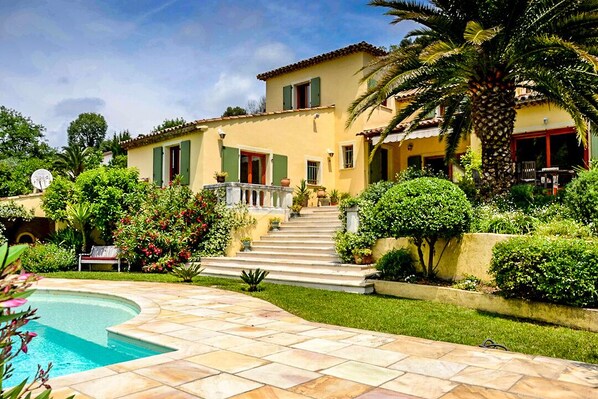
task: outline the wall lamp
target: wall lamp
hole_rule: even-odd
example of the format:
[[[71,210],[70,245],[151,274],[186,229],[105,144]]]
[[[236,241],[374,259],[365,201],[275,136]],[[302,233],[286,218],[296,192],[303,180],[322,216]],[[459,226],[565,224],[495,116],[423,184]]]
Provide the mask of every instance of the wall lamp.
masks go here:
[[[334,155],[334,151],[330,149],[327,149],[327,153],[330,158],[332,158]]]
[[[318,113],[314,114],[313,119],[314,117],[314,120],[320,117],[320,115],[321,114]]]
[[[411,143],[409,143],[407,147],[408,151],[411,151],[413,148],[413,144]]]
[[[226,134],[223,130],[219,128],[218,131],[218,135],[219,133],[220,140],[224,140],[226,136]]]

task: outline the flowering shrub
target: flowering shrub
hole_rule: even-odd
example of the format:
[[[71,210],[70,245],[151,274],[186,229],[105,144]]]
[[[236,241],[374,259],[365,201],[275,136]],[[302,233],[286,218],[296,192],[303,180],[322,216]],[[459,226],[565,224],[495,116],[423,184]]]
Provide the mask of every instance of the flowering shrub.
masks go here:
[[[14,309],[23,305],[27,302],[26,297],[31,293],[29,289],[34,281],[37,281],[38,277],[28,273],[23,273],[18,259],[22,252],[27,249],[27,245],[15,246],[10,248],[5,244],[0,247],[0,366],[0,374],[3,382],[11,377],[13,370],[11,361],[21,353],[28,353],[28,343],[37,335],[35,333],[21,330],[29,321],[37,318],[35,311],[30,308],[24,311]],[[51,364],[44,370],[39,366],[32,381],[25,380],[11,389],[5,390],[0,382],[0,398],[15,399],[32,398],[32,391],[42,388],[47,388],[43,392],[34,397],[37,399],[50,398],[49,386],[47,385],[48,375]]]
[[[164,272],[171,271],[173,266],[185,263],[190,259],[193,253],[201,252],[204,239],[211,228],[221,217],[216,211],[216,197],[211,192],[205,191],[194,195],[187,186],[182,186],[179,181],[175,181],[167,188],[157,188],[151,189],[141,206],[139,212],[122,218],[114,234],[114,241],[132,265],[140,267],[143,271],[152,272]]]
[[[40,273],[44,273],[71,270],[75,270],[77,262],[74,249],[66,249],[52,243],[44,244],[38,243],[31,246],[25,251],[21,257],[22,268],[29,272]]]

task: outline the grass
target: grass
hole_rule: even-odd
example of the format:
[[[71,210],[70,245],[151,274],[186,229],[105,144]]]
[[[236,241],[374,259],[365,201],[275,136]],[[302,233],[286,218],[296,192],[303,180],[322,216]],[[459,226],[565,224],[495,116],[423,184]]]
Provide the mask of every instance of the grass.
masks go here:
[[[598,334],[590,332],[522,320],[445,304],[376,295],[360,295],[273,284],[263,284],[264,290],[253,293],[244,292],[245,284],[238,280],[202,276],[195,279],[193,285],[215,287],[244,293],[270,302],[306,320],[336,325],[476,346],[489,338],[508,347],[512,351],[567,359],[598,364]],[[47,277],[110,280],[147,281],[154,282],[176,282],[180,280],[170,275],[133,273],[81,272],[46,273]]]

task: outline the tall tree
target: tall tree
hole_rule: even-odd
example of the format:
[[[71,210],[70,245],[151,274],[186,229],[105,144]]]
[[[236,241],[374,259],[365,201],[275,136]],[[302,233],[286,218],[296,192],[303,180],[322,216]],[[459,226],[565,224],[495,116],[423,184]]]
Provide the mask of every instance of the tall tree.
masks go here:
[[[249,114],[257,114],[266,112],[266,98],[265,96],[261,96],[258,100],[250,100],[248,101],[246,109]]]
[[[119,133],[114,133],[111,139],[105,140],[102,142],[101,149],[103,151],[108,151],[112,152],[113,157],[126,154],[126,150],[122,147],[121,142],[131,139],[131,135],[128,130],[124,130]]]
[[[68,136],[68,146],[77,145],[83,148],[91,147],[99,149],[101,144],[105,138],[108,126],[105,119],[101,114],[95,113],[82,113],[75,120],[71,122],[67,130]]]
[[[410,0],[374,0],[369,4],[386,8],[386,14],[392,16],[394,24],[408,20],[421,25],[407,34],[414,41],[404,43],[370,65],[364,80],[375,80],[375,84],[350,106],[351,122],[386,99],[412,89],[414,93],[411,103],[396,114],[382,132],[382,138],[409,118],[414,118],[405,132],[412,132],[429,112],[443,105],[446,113],[440,126],[441,136],[446,142],[447,155],[452,156],[461,138],[474,131],[481,141],[483,177],[488,195],[506,192],[514,182],[514,167],[511,157],[510,146],[516,113],[516,87],[531,89],[570,114],[575,123],[581,141],[587,140],[588,120],[598,125],[597,69],[598,63],[598,3],[594,0],[431,0],[427,3]]]
[[[237,116],[243,115],[247,115],[247,110],[241,107],[237,106],[233,107],[229,106],[222,115],[222,117]]]
[[[78,144],[63,147],[63,151],[56,156],[55,167],[65,173],[73,181],[86,169],[87,159],[93,154],[93,147],[88,147],[83,149]]]
[[[186,123],[185,119],[181,117],[179,118],[170,119],[166,119],[159,125],[154,127],[152,130],[155,131],[163,130],[169,128],[178,126]]]
[[[36,124],[28,117],[24,116],[17,111],[0,105],[0,159],[11,158],[28,158],[32,157],[39,158],[45,158],[51,156],[53,151],[43,140],[45,128],[40,124]]]

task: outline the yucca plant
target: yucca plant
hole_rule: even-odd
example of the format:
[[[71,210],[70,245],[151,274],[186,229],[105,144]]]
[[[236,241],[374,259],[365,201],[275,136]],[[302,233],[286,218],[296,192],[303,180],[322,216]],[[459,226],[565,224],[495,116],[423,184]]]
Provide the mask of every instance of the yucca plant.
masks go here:
[[[240,277],[248,286],[248,291],[253,292],[258,291],[258,287],[261,282],[268,276],[269,272],[258,268],[254,270],[249,270],[249,272],[243,270]]]
[[[516,88],[527,89],[569,113],[575,123],[579,138],[583,143],[587,139],[588,121],[598,127],[598,98],[595,94],[598,88],[598,17],[598,3],[594,0],[431,0],[424,2],[409,0],[373,0],[369,4],[386,8],[386,14],[393,17],[393,25],[407,20],[418,24],[399,45],[364,69],[364,81],[370,83],[368,90],[354,101],[350,108],[349,124],[365,113],[373,112],[380,103],[399,94],[410,93],[412,101],[393,117],[381,134],[380,147],[384,138],[400,124],[406,123],[404,132],[408,135],[439,106],[444,108],[444,116],[440,123],[440,133],[446,144],[447,158],[452,158],[461,140],[473,131],[482,143],[482,180],[487,196],[508,192],[515,179],[515,171],[510,148],[516,113]]]
[[[184,282],[192,282],[193,278],[199,276],[204,269],[202,268],[200,262],[194,262],[186,264],[181,264],[172,268],[171,274],[179,278]]]

